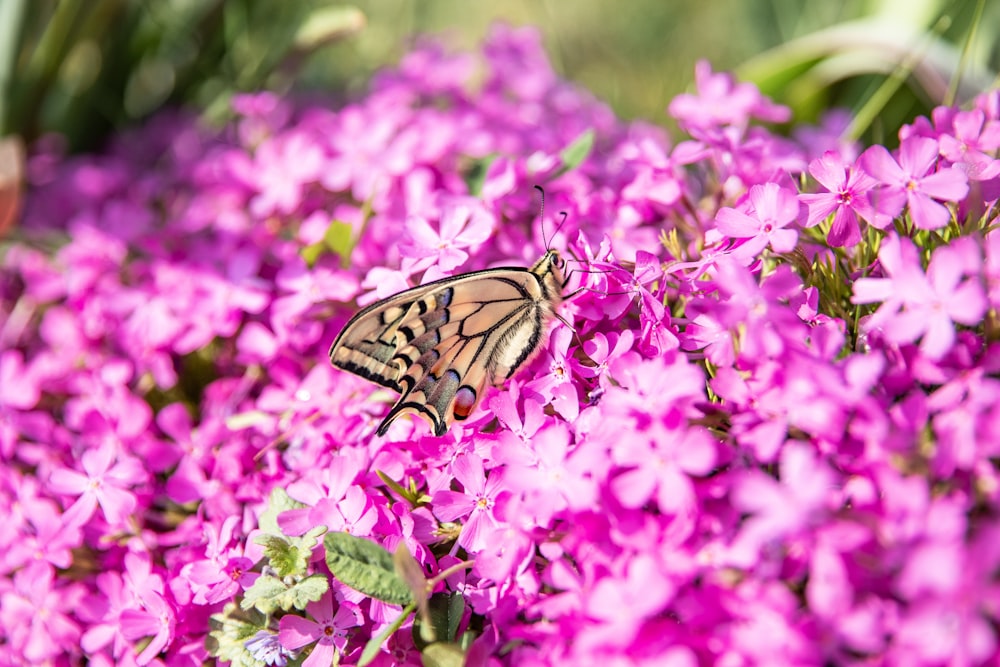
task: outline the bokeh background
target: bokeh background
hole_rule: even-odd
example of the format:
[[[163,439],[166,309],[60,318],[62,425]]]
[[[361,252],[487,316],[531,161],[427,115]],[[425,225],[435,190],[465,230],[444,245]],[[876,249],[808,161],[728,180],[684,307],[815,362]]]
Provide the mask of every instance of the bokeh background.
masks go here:
[[[353,4],[318,0],[0,0],[0,135],[20,135],[28,145],[42,134],[55,131],[67,137],[70,150],[98,149],[114,129],[143,120],[166,104],[191,106],[216,123],[225,119],[231,93],[246,90],[313,91],[339,98],[359,93],[377,68],[397,62],[419,34],[438,34],[455,48],[474,48],[495,20],[538,26],[557,72],[589,89],[625,118],[643,118],[670,127],[663,110],[672,96],[691,87],[695,61],[708,58],[716,69],[732,69],[779,101],[792,106],[799,121],[811,120],[833,105],[866,112],[858,132],[870,140],[892,143],[897,126],[941,102],[964,99],[994,85],[1000,54],[1000,3],[993,0],[709,0],[508,0],[500,4],[463,0],[373,0]]]

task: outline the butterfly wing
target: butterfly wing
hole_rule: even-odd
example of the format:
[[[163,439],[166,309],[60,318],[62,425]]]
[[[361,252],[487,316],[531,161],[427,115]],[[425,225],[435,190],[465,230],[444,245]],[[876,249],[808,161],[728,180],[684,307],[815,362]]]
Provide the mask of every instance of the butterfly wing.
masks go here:
[[[377,428],[382,436],[393,421],[402,414],[415,413],[428,420],[436,436],[444,435],[452,421],[465,419],[473,411],[487,384],[500,385],[537,351],[561,289],[561,260],[551,252],[530,269],[518,268],[493,269],[447,278],[406,291],[367,307],[350,320],[333,344],[330,354],[333,365],[400,392],[401,396]]]

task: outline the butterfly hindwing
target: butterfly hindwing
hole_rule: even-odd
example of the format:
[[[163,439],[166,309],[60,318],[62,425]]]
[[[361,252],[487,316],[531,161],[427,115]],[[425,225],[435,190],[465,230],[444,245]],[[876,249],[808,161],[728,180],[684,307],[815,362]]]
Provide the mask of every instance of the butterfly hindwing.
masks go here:
[[[401,396],[377,428],[382,436],[394,419],[410,411],[428,420],[436,436],[444,435],[452,421],[466,418],[474,409],[487,385],[501,385],[538,350],[546,326],[562,293],[561,259],[551,251],[530,269],[518,268],[491,269],[448,278],[408,290],[367,307],[350,320],[331,347],[331,362],[336,366],[399,392]]]

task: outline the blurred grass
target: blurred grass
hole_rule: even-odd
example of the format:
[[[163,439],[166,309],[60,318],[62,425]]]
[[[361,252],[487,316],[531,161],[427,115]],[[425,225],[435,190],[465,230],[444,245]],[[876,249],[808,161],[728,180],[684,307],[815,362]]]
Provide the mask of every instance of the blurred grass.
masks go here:
[[[1000,58],[1000,2],[981,0],[706,0],[691,2],[660,0],[578,0],[510,0],[497,6],[454,0],[369,0],[352,4],[320,0],[0,0],[0,135],[17,134],[29,143],[45,132],[62,132],[73,150],[95,149],[113,129],[139,121],[166,104],[185,104],[223,118],[232,92],[252,90],[317,90],[343,97],[361,93],[374,70],[399,60],[419,33],[442,34],[454,48],[476,48],[496,20],[539,26],[556,70],[608,102],[619,115],[667,124],[664,109],[672,96],[690,87],[696,60],[707,57],[717,69],[733,69],[777,100],[793,107],[797,120],[813,120],[833,105],[859,110],[894,74],[903,83],[881,102],[864,130],[872,140],[893,139],[900,124],[955,95],[960,102],[994,84]]]

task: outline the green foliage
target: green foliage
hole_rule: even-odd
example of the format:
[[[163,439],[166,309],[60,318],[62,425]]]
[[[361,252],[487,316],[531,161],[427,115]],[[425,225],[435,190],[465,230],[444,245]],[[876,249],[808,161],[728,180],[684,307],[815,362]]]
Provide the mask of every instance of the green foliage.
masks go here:
[[[326,562],[333,576],[352,588],[369,596],[391,604],[406,605],[414,602],[413,594],[405,582],[395,571],[392,555],[382,547],[366,539],[355,537],[346,533],[335,532],[325,535]]]
[[[269,614],[279,611],[289,611],[293,609],[304,610],[308,603],[318,601],[329,588],[329,582],[323,574],[314,574],[290,583],[271,575],[261,575],[253,585],[246,590],[241,606],[245,610],[254,609]]]
[[[309,266],[313,266],[321,255],[327,252],[332,252],[340,258],[342,265],[347,265],[357,239],[353,239],[353,227],[348,223],[335,220],[328,225],[322,241],[307,246],[300,252],[303,258]]]
[[[327,531],[323,525],[312,529],[302,536],[298,537],[289,537],[273,535],[265,535],[258,537],[255,541],[264,547],[264,554],[269,559],[270,565],[276,572],[279,577],[300,576],[306,573],[312,551],[318,543],[318,538]]]
[[[449,41],[464,49],[473,46],[496,20],[539,26],[560,72],[605,98],[619,115],[669,124],[662,111],[670,98],[690,86],[695,61],[707,57],[717,69],[739,68],[739,75],[793,110],[798,120],[810,120],[832,106],[857,110],[895,75],[901,83],[857,131],[869,138],[892,138],[899,124],[943,101],[962,100],[992,84],[1000,55],[993,45],[1000,41],[1000,3],[960,0],[914,0],[903,10],[891,1],[830,3],[819,0],[721,0],[709,3],[665,3],[658,0],[636,0],[625,5],[598,0],[542,4],[519,0],[498,5],[460,3],[455,0],[369,0],[358,7],[330,0],[277,3],[266,0],[86,0],[5,0],[0,3],[0,135],[18,134],[29,144],[43,132],[63,132],[74,150],[98,146],[108,131],[142,119],[166,104],[182,104],[206,111],[213,119],[227,116],[232,93],[268,89],[284,94],[294,88],[341,93],[361,88],[377,68],[396,62],[414,33],[450,33]],[[470,191],[476,195],[489,161],[484,159],[469,172]]]
[[[211,615],[210,623],[212,628],[206,643],[209,654],[231,664],[234,667],[266,667],[266,663],[256,660],[245,647],[245,642],[251,638],[261,629],[266,626],[267,618],[256,609],[244,610],[234,603],[225,605],[223,612]]]
[[[551,178],[556,178],[564,174],[577,168],[587,157],[590,153],[594,145],[595,133],[593,129],[589,129],[579,135],[578,137],[559,153],[562,164],[556,171]]]

